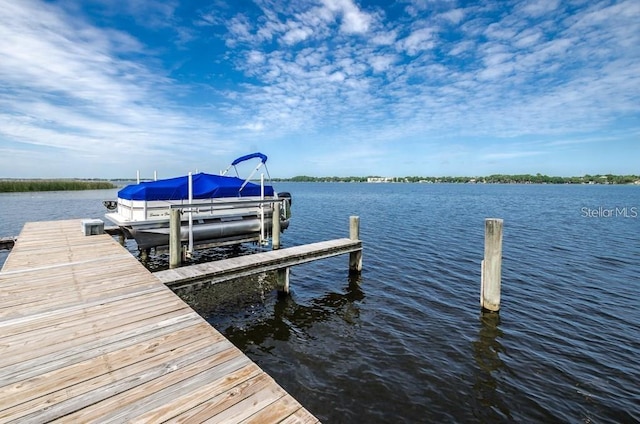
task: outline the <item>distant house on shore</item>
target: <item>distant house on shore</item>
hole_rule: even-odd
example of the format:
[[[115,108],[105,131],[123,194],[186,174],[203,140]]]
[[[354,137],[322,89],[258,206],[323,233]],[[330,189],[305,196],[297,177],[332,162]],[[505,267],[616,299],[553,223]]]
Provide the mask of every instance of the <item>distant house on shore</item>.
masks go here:
[[[392,182],[393,180],[393,178],[389,177],[368,177],[367,180],[368,183],[381,183]]]

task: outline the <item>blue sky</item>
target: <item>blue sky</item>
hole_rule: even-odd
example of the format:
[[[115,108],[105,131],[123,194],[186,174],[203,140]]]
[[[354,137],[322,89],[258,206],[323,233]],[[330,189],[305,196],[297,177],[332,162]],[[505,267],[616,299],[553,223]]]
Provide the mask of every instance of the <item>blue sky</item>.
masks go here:
[[[194,170],[216,173],[236,157],[256,150],[267,154],[272,177],[373,175],[400,176],[486,175],[496,173],[538,173],[564,176],[603,173],[640,174],[640,1],[575,0],[497,1],[416,0],[386,1],[342,0],[216,0],[204,1],[152,0],[64,0],[60,1],[0,0],[0,177],[129,177],[139,169],[143,176],[175,176]]]

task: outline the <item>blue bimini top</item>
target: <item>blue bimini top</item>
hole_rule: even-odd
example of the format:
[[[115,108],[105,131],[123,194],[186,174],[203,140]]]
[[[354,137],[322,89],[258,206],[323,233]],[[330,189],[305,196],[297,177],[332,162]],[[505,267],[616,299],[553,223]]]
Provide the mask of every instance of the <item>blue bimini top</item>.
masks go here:
[[[199,173],[192,176],[193,190],[193,199],[226,198],[261,196],[261,188],[259,184],[248,182],[241,192],[239,191],[245,180],[235,177]],[[188,200],[188,175],[174,178],[140,183],[126,186],[118,192],[118,198],[129,200],[144,200],[148,201],[159,200]],[[273,196],[274,192],[273,187],[265,184],[264,191],[264,196]]]

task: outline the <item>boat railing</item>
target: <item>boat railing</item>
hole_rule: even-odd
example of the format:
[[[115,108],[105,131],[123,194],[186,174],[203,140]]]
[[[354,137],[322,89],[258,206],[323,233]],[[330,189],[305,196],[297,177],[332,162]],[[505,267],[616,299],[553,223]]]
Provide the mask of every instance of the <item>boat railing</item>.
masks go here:
[[[178,209],[189,216],[189,247],[187,251],[188,256],[193,250],[193,223],[192,225],[193,214],[233,208],[256,208],[256,211],[259,215],[261,223],[260,226],[261,227],[260,242],[264,243],[266,241],[265,228],[265,215],[264,210],[267,206],[272,209],[272,204],[289,202],[287,198],[272,198],[259,200],[254,199],[238,201],[239,200],[229,201],[224,201],[212,203],[199,203],[175,204],[169,205],[170,209]],[[271,219],[278,219],[281,217],[273,217],[272,215]],[[281,210],[285,210],[284,206]]]
[[[236,201],[208,203],[177,204],[170,205],[170,209],[179,209],[186,213],[191,212],[196,213],[206,211],[222,210],[232,208],[244,208],[259,207],[262,205],[268,205],[276,203],[281,203],[288,199],[282,198],[277,199],[249,200],[240,202]]]

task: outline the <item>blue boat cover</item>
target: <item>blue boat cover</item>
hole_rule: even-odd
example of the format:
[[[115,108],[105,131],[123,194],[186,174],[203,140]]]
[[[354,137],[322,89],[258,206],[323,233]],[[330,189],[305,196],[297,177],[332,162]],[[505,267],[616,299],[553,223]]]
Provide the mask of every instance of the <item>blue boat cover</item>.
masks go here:
[[[234,160],[231,165],[234,166],[244,161],[254,158],[259,158],[263,164],[267,162],[267,156],[261,153],[256,152],[251,154],[245,155]]]
[[[244,180],[234,177],[200,173],[192,176],[193,188],[193,199],[226,198],[261,196],[261,185],[250,182],[239,192]],[[188,175],[174,178],[140,183],[126,186],[118,192],[118,198],[132,200],[175,200],[188,199]],[[273,196],[274,192],[273,187],[265,184],[264,191],[265,196]]]

